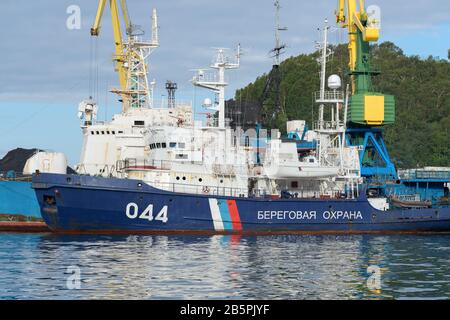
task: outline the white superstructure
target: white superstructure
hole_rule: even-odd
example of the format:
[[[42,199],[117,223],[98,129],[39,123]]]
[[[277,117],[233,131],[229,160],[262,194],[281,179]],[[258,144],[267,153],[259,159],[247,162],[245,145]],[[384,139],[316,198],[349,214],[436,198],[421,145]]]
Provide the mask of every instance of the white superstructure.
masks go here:
[[[110,122],[100,123],[96,121],[97,107],[94,101],[88,100],[80,104],[79,110],[84,138],[81,160],[76,169],[79,174],[109,176],[141,180],[156,188],[179,193],[209,194],[242,197],[252,196],[289,197],[328,197],[355,196],[356,185],[360,179],[358,150],[345,146],[346,100],[342,91],[340,77],[333,75],[327,79],[330,91],[326,90],[326,65],[330,50],[327,43],[328,26],[324,28],[321,63],[321,91],[316,94],[316,101],[319,105],[319,119],[309,131],[304,120],[295,120],[287,122],[287,131],[298,138],[285,139],[276,134],[264,141],[266,147],[261,156],[264,160],[258,164],[254,146],[242,140],[241,130],[232,130],[225,121],[225,90],[228,85],[225,74],[227,70],[240,68],[240,46],[238,48],[235,62],[230,62],[223,49],[218,49],[215,60],[211,66],[214,72],[199,71],[191,81],[193,85],[211,90],[216,96],[215,102],[206,98],[203,106],[213,112],[218,124],[210,122],[205,125],[202,121],[195,121],[192,103],[176,104],[171,107],[157,108],[151,97],[152,93],[147,84],[147,69],[145,61],[147,56],[139,45],[145,43],[132,38],[128,50],[137,52],[135,61],[128,62],[140,67],[138,83],[136,73],[130,71],[128,75],[128,85],[126,90],[113,91],[122,97],[124,106],[121,114],[116,114]],[[329,114],[331,119],[325,119],[325,114]]]

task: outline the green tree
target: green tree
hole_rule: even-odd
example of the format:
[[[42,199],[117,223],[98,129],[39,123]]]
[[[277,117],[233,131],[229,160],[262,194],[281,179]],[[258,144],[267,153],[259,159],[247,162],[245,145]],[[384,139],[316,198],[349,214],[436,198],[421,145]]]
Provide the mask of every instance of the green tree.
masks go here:
[[[396,123],[385,128],[385,138],[391,156],[400,168],[405,168],[428,165],[433,166],[450,166],[450,61],[430,57],[424,60],[417,56],[406,56],[401,48],[390,42],[385,42],[372,47],[373,63],[382,73],[374,79],[374,86],[377,91],[395,95],[396,99]],[[317,61],[319,53],[315,52],[307,55],[303,54],[286,59],[280,66],[282,77],[280,88],[282,111],[278,113],[274,123],[264,125],[277,128],[284,133],[286,120],[304,119],[310,124],[317,116],[317,109],[313,102],[313,93],[319,90],[319,65]],[[236,92],[235,98],[245,113],[246,106],[250,105],[257,106],[267,80],[267,74],[263,74],[252,83]],[[339,45],[334,48],[334,56],[328,67],[327,74],[338,74],[343,79],[343,83],[349,83],[347,45]],[[274,97],[269,97],[262,108],[253,109],[247,117],[255,116],[256,111],[269,113],[274,111],[270,101]]]

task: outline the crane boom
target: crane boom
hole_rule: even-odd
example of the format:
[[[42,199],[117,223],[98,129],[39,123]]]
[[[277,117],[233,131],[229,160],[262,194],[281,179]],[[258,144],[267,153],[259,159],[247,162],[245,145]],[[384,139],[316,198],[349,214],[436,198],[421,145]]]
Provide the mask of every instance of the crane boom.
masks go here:
[[[358,0],[359,4],[359,11],[358,11],[356,0],[339,0],[338,9],[336,12],[336,20],[343,28],[347,27],[349,32],[349,49],[350,63],[349,65],[351,70],[355,70],[357,57],[357,46],[358,30],[360,31],[364,42],[376,42],[379,38],[379,29],[368,25],[368,18],[364,4],[364,0]]]
[[[124,90],[126,89],[127,81],[127,70],[125,66],[124,47],[122,36],[122,32],[120,23],[119,12],[116,0],[109,0],[113,30],[114,35],[115,49],[115,55],[113,60],[117,63],[117,69],[119,76],[119,80],[121,89]],[[99,2],[96,17],[93,25],[91,29],[91,36],[99,36],[100,32],[101,22],[107,0],[99,0]],[[123,15],[125,22],[126,29],[129,30],[130,24],[125,0],[121,0],[121,7]]]
[[[350,104],[350,122],[359,125],[379,126],[395,122],[395,104],[394,97],[374,92],[372,84],[372,76],[378,74],[378,71],[374,71],[371,63],[370,50],[370,43],[378,41],[379,37],[379,23],[373,16],[369,17],[366,11],[364,0],[339,0],[336,12],[336,21],[344,28],[348,28],[349,39],[348,43],[349,59],[349,65],[352,88],[352,100]]]
[[[121,7],[124,19],[126,30],[127,34],[129,31],[131,26],[129,17],[128,13],[128,9],[126,4],[126,0],[121,0]]]

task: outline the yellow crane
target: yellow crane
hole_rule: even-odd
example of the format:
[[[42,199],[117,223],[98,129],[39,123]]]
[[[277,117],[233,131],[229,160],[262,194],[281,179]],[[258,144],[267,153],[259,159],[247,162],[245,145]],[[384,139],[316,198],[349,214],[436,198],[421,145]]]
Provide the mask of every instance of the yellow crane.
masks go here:
[[[124,47],[124,42],[122,38],[122,33],[120,20],[119,15],[119,9],[116,0],[99,0],[99,2],[96,16],[95,21],[91,29],[91,36],[99,36],[100,32],[102,18],[107,1],[109,1],[111,13],[113,31],[114,35],[115,49],[115,55],[113,61],[117,62],[117,66],[116,70],[119,75],[119,79],[121,90],[126,90],[127,84],[126,51]],[[129,18],[128,12],[125,0],[120,0],[120,4],[127,33],[131,26]]]
[[[371,77],[380,73],[372,68],[369,43],[378,41],[380,33],[380,19],[374,12],[366,10],[364,0],[338,0],[338,8],[336,12],[336,22],[348,30],[349,38],[348,44],[349,56],[349,65],[352,88],[352,94],[349,101],[348,116],[349,123],[346,131],[347,143],[351,146],[358,147],[360,156],[361,170],[361,175],[365,177],[375,177],[379,176],[397,178],[395,166],[391,160],[383,136],[383,125],[395,123],[395,100],[394,96],[376,92],[373,88]]]
[[[374,15],[369,16],[366,9],[364,0],[338,0],[338,8],[336,12],[336,21],[344,28],[348,28],[349,40],[348,44],[349,54],[349,65],[352,88],[352,94],[349,111],[349,121],[355,125],[372,126],[379,126],[394,123],[395,119],[395,100],[393,96],[383,94],[374,91],[372,83],[372,76],[380,73],[375,71],[371,63],[370,50],[370,43],[378,41],[380,32],[379,27],[380,22],[378,17]]]
[[[375,42],[379,40],[379,29],[371,25],[367,25],[368,19],[364,4],[364,0],[339,0],[338,9],[336,13],[337,23],[341,24],[342,27],[347,27],[349,31],[349,41],[350,69],[353,70],[356,68],[357,52],[357,35],[358,29],[362,34],[362,39],[366,42]],[[359,12],[357,7],[359,3]]]

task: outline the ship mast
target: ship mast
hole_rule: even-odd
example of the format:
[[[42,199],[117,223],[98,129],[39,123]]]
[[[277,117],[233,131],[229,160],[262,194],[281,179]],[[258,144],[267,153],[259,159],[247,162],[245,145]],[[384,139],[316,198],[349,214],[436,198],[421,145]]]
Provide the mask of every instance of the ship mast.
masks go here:
[[[345,122],[341,120],[340,111],[344,105],[344,95],[341,89],[341,80],[339,76],[335,75],[330,76],[327,83],[327,64],[333,53],[328,44],[328,37],[330,29],[327,19],[323,29],[323,41],[317,45],[317,49],[322,53],[318,61],[321,67],[320,78],[320,91],[315,93],[315,100],[319,107],[319,116],[318,121],[315,125],[315,130],[319,133],[318,156],[319,163],[327,165],[326,160],[330,158],[327,153],[330,148],[336,146],[339,151],[338,161],[342,170],[343,167],[343,158],[344,134],[346,129]],[[325,107],[329,106],[329,119],[325,121]],[[327,84],[329,89],[327,91]]]
[[[274,63],[268,77],[259,100],[260,105],[264,108],[267,105],[266,102],[269,98],[273,98],[273,108],[268,108],[271,111],[269,115],[264,115],[266,125],[272,126],[273,122],[281,111],[280,94],[281,74],[280,70],[281,56],[286,48],[286,45],[281,42],[281,31],[287,31],[287,27],[280,27],[280,12],[281,8],[280,1],[276,0],[274,4],[276,10],[275,17],[275,47],[270,52],[271,56],[274,60]]]
[[[275,48],[271,51],[274,53],[275,65],[279,66],[281,62],[281,55],[286,47],[286,45],[281,43],[281,40],[280,31],[287,31],[287,27],[281,27],[280,24],[280,11],[281,7],[280,2],[279,0],[276,0],[274,4],[276,8],[276,16],[275,37]]]
[[[204,70],[202,69],[197,70],[197,73],[191,81],[195,87],[196,86],[214,91],[219,96],[215,108],[210,108],[218,111],[218,128],[225,129],[225,90],[228,85],[225,78],[225,74],[226,70],[237,69],[240,67],[241,48],[239,43],[237,50],[236,61],[232,63],[225,55],[225,48],[217,48],[216,58],[210,68],[218,70],[216,74],[205,74]]]

